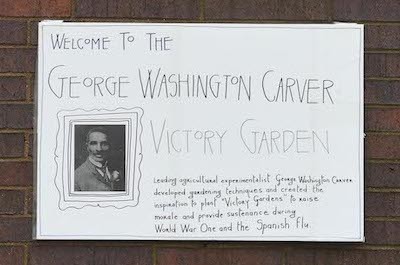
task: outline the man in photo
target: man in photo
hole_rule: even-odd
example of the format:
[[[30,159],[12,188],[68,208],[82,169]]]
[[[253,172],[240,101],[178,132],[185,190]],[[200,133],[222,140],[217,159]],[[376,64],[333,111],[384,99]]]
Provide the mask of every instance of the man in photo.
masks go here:
[[[123,171],[113,168],[110,162],[111,145],[109,140],[110,135],[105,126],[98,126],[89,130],[86,135],[85,147],[88,152],[88,156],[85,162],[78,167],[75,171],[75,191],[124,191],[123,178]]]

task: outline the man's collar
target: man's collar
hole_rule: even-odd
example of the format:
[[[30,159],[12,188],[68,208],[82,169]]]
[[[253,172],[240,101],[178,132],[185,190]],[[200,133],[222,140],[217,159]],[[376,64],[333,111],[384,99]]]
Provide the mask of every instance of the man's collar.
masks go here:
[[[94,166],[98,168],[102,168],[103,166],[103,164],[99,162],[95,161],[89,156],[88,159]],[[107,166],[107,162],[106,163],[105,161],[104,166]]]

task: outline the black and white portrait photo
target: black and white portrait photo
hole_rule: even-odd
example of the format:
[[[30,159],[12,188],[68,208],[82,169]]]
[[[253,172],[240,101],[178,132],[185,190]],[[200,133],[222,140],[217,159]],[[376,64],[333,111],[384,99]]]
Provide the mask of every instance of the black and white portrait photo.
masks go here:
[[[126,191],[125,180],[125,156],[126,152],[125,139],[125,125],[77,124],[74,127],[75,140],[74,145],[74,191],[96,192],[119,191]]]

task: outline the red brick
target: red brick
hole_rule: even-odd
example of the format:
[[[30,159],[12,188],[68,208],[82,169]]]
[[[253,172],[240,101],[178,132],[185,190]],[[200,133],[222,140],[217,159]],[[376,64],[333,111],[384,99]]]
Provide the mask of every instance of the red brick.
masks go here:
[[[365,77],[400,77],[400,54],[394,53],[378,53],[376,54],[365,54]]]
[[[400,104],[400,81],[384,81],[366,80],[365,83],[365,93],[364,97],[365,99],[365,103],[370,104]]]
[[[24,213],[25,205],[25,193],[24,191],[16,190],[0,190],[0,214],[22,214]]]
[[[365,47],[372,49],[400,49],[400,25],[365,25]]]
[[[251,248],[229,249],[187,249],[167,248],[158,250],[157,257],[158,265],[168,265],[172,264],[179,265],[202,265],[206,264],[221,265],[231,264],[250,265],[280,265],[282,262],[282,250],[267,248]]]
[[[26,98],[27,82],[26,78],[24,77],[0,77],[0,100],[23,100]]]
[[[0,128],[24,129],[29,129],[33,127],[33,104],[2,104],[0,107]]]
[[[395,135],[373,134],[368,134],[366,138],[366,154],[367,158],[372,159],[372,158],[379,159],[400,159],[400,135]]]
[[[31,218],[25,217],[4,217],[0,219],[0,242],[11,242],[30,241],[32,238],[32,227]]]
[[[78,265],[90,265],[97,264],[93,262],[93,250],[91,247],[83,246],[77,246],[79,247],[71,246],[60,246],[56,244],[50,245],[42,245],[34,246],[30,249],[29,264],[32,265],[72,265],[70,264]]]
[[[199,17],[199,4],[200,3],[186,0],[178,0],[174,1],[168,0],[155,0],[141,1],[119,0],[110,1],[106,0],[76,0],[76,17],[107,17],[120,18],[124,17],[129,18],[157,18],[196,19]]]
[[[24,263],[24,249],[23,247],[15,246],[4,246],[0,247],[0,265],[23,265]]]
[[[33,181],[33,162],[0,162],[0,186],[31,186]]]
[[[35,68],[36,58],[36,49],[28,48],[2,48],[0,51],[0,72],[34,72]]]
[[[149,265],[153,264],[152,259],[152,252],[151,248],[139,247],[94,247],[94,264],[99,265],[107,265],[111,264],[116,265],[132,264]]]
[[[0,157],[19,157],[23,156],[24,152],[24,135],[22,134],[10,134],[6,133],[8,134],[0,134]]]
[[[0,9],[0,16],[14,16],[25,17],[23,16],[32,17],[40,17],[49,16],[58,17],[63,16],[65,17],[70,15],[71,10],[71,5],[70,0],[2,0],[2,6]]]
[[[14,21],[2,20],[4,21],[0,21],[0,44],[26,44],[27,36],[27,23],[23,21]]]
[[[366,193],[365,204],[365,212],[366,216],[400,216],[400,193],[378,193],[375,192],[371,193]]]
[[[392,221],[365,221],[365,231],[366,243],[371,244],[400,244],[400,222]]]
[[[375,131],[400,131],[400,109],[377,109],[367,109],[365,113],[365,129]]]
[[[378,264],[383,265],[397,265],[400,257],[400,252],[396,250],[358,250],[354,249],[350,250],[336,249],[319,249],[311,248],[309,249],[296,249],[288,251],[287,265],[323,265],[327,264],[332,265],[374,265]]]
[[[367,187],[390,187],[388,188],[396,187],[400,187],[400,164],[390,163],[366,163],[365,174],[366,183]]]
[[[334,15],[334,19],[343,21],[362,20],[394,21],[400,20],[400,2],[397,0],[383,0],[379,1],[371,0],[354,0],[350,1],[342,0],[334,0],[333,3]]]
[[[205,17],[208,19],[272,19],[295,20],[330,20],[329,4],[330,4],[328,0],[306,0],[302,1],[290,0],[285,1],[284,3],[278,0],[266,1],[268,0],[251,0],[247,1],[237,0],[211,0],[205,2]]]

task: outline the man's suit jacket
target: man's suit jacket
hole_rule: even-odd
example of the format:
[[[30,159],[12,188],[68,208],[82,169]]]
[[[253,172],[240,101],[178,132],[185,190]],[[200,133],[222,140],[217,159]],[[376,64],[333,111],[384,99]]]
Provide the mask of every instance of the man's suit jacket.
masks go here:
[[[106,176],[102,176],[95,167],[88,158],[82,165],[75,170],[75,191],[123,191],[125,188],[123,184],[123,175],[120,171],[120,180],[117,182],[111,182]],[[109,171],[112,173],[112,170]]]

